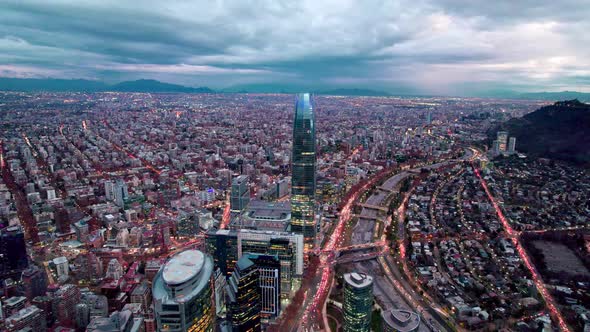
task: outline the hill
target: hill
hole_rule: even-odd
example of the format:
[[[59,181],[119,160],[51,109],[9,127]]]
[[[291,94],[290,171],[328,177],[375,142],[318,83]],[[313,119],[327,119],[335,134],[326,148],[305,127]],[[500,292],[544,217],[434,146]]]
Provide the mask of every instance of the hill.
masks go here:
[[[488,132],[491,138],[497,130],[507,130],[510,136],[516,137],[516,150],[521,151],[533,156],[564,160],[584,164],[590,164],[590,116],[590,104],[585,104],[576,99],[572,100],[557,102],[552,105],[543,107],[520,118],[514,118]]]

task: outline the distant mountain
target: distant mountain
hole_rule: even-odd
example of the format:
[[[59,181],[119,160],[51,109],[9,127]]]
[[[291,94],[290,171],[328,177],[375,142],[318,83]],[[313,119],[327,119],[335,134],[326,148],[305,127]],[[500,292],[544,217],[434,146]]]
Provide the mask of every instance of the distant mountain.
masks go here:
[[[0,90],[7,91],[17,91],[30,92],[37,91],[60,92],[87,92],[102,91],[108,88],[108,85],[100,81],[77,79],[73,80],[59,79],[38,79],[16,78],[0,78]]]
[[[37,91],[60,92],[94,92],[109,91],[120,92],[179,93],[213,93],[214,91],[206,87],[202,87],[194,88],[147,79],[142,79],[134,81],[127,81],[112,85],[108,85],[100,81],[86,80],[80,79],[76,80],[56,79],[32,79],[10,78],[0,78],[0,91],[14,91],[33,92]]]
[[[318,95],[349,96],[391,96],[391,94],[386,92],[376,90],[357,88],[341,88],[328,90],[318,87],[298,85],[282,84],[276,84],[270,83],[268,84],[247,84],[234,86],[224,89],[223,92],[246,93],[281,93],[292,94],[302,92],[311,92]]]
[[[583,164],[590,164],[590,104],[586,104],[575,99],[567,101],[557,102],[552,105],[543,107],[520,118],[514,118],[488,132],[491,139],[499,129],[509,131],[509,136],[516,136],[516,150],[535,156],[570,161]]]
[[[173,93],[212,93],[214,91],[206,87],[201,87],[195,88],[179,85],[161,82],[156,80],[146,79],[141,79],[134,81],[127,81],[116,84],[108,88],[109,91],[126,92],[145,92],[154,93],[158,92]]]
[[[524,99],[549,100],[571,100],[575,99],[586,102],[590,102],[590,93],[586,93],[573,91],[563,91],[559,92],[545,92],[525,93],[519,94],[518,97]]]
[[[352,88],[342,88],[338,89],[330,90],[318,92],[318,94],[326,95],[341,96],[392,96],[389,93],[381,91],[368,89]]]

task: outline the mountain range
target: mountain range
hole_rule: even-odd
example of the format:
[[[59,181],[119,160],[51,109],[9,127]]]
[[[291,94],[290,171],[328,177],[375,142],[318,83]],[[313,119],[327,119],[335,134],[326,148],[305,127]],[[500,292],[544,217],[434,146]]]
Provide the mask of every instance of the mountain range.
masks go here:
[[[514,118],[491,130],[488,135],[492,140],[498,130],[508,131],[510,137],[516,137],[516,150],[534,156],[569,161],[581,164],[590,164],[590,105],[574,99],[574,100],[557,102],[552,105],[545,106],[520,118]]]
[[[272,83],[264,84],[248,84],[234,86],[218,90],[214,90],[207,87],[189,87],[181,85],[162,82],[150,79],[141,79],[133,81],[126,81],[115,84],[108,84],[101,81],[80,79],[69,80],[65,79],[0,78],[0,91],[12,91],[35,92],[41,91],[54,92],[101,92],[105,91],[122,92],[176,93],[212,93],[219,92],[242,93],[295,93],[305,91],[311,91],[320,95],[355,96],[420,96],[419,91],[402,86],[393,88],[389,91],[361,88],[343,88],[329,89],[319,86],[304,86]],[[516,99],[553,100],[570,100],[574,99],[590,102],[590,93],[577,92],[573,91],[522,93],[509,90],[483,92],[477,96],[483,97]]]

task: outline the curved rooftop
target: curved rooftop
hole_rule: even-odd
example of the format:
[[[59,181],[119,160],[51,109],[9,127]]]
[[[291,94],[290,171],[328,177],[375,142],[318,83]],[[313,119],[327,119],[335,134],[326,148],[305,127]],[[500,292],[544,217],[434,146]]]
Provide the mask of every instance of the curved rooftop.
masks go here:
[[[401,310],[394,309],[382,312],[382,317],[384,321],[387,326],[395,331],[405,332],[416,331],[420,324],[420,318],[418,314],[414,312],[406,310]]]
[[[165,283],[169,285],[179,285],[195,277],[202,269],[205,261],[205,256],[201,251],[193,250],[186,250],[174,256],[164,265],[163,270],[162,277]]]

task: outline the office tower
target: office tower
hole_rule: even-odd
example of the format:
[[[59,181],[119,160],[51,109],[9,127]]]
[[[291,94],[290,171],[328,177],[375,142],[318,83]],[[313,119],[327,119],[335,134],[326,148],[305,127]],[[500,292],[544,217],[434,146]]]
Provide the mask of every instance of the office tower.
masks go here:
[[[499,151],[501,152],[505,152],[507,151],[508,137],[508,132],[504,131],[498,131],[497,134],[497,139],[499,147]]]
[[[271,319],[277,317],[280,313],[281,308],[280,304],[281,292],[281,279],[280,275],[281,267],[278,256],[274,255],[247,254],[247,258],[251,260],[255,264],[259,271],[259,279],[261,310],[261,319]]]
[[[508,153],[512,153],[511,154],[515,153],[515,149],[516,139],[515,137],[511,137],[509,138],[508,149]]]
[[[373,302],[373,278],[363,273],[352,272],[344,275],[344,299],[343,303],[344,329],[345,332],[370,332],[371,317]]]
[[[246,208],[250,200],[250,192],[248,182],[248,175],[241,175],[236,177],[232,180],[230,200],[230,208],[231,212],[235,213],[239,213],[243,212]]]
[[[206,234],[207,253],[213,257],[215,268],[219,268],[224,275],[229,278],[233,272],[236,263],[238,259],[237,232],[228,230],[214,230],[207,233]]]
[[[62,286],[55,292],[54,297],[56,312],[56,316],[58,321],[62,322],[75,320],[75,309],[76,305],[80,302],[81,295],[78,287],[72,284],[67,284]]]
[[[227,289],[229,318],[233,331],[246,332],[256,332],[261,331],[261,300],[259,282],[259,271],[254,262],[244,255],[237,263],[233,273],[228,282]]]
[[[430,111],[428,111],[426,115],[426,125],[430,125],[432,122],[432,112]]]
[[[153,300],[158,331],[178,332],[197,331],[211,332],[215,330],[214,321],[214,313],[212,293],[213,259],[199,250],[185,250],[171,257],[160,270],[154,279],[152,287]]]
[[[61,234],[66,234],[70,232],[71,231],[70,224],[69,216],[67,210],[63,207],[57,207],[54,212],[54,220],[57,232]]]
[[[7,318],[5,322],[7,331],[15,331],[24,330],[28,328],[30,332],[44,332],[47,330],[46,326],[46,322],[45,313],[40,309],[33,305],[22,309]]]
[[[23,231],[20,226],[11,226],[0,230],[0,281],[6,278],[12,278],[19,279],[22,271],[28,267],[28,260],[26,250],[26,245]]]
[[[128,197],[128,189],[127,185],[124,180],[120,179],[118,179],[115,184],[114,187],[114,193],[113,198],[117,206],[122,207],[124,206],[124,201],[129,198]]]
[[[237,249],[238,247],[238,258],[247,253],[278,255],[281,266],[281,278],[282,282],[281,289],[283,295],[288,296],[292,288],[292,283],[295,276],[301,276],[303,273],[303,250],[304,252],[303,237],[301,234],[297,234],[281,232],[246,230],[241,230],[238,234]]]
[[[292,211],[291,230],[296,233],[303,234],[304,236],[306,247],[311,247],[314,245],[316,229],[315,220],[315,197],[316,175],[316,149],[315,120],[313,99],[309,92],[297,95],[293,131],[292,162],[292,174],[291,205]]]

